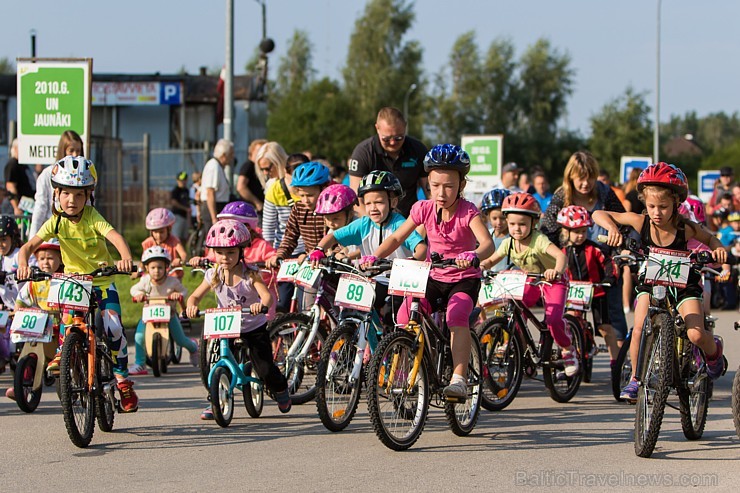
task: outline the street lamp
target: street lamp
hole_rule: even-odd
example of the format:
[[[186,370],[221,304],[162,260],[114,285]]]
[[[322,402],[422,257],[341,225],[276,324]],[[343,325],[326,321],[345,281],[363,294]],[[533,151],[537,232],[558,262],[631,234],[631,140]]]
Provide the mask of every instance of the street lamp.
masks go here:
[[[657,18],[656,53],[656,79],[655,102],[655,115],[653,143],[653,162],[655,163],[659,162],[660,155],[659,139],[660,97],[660,49],[661,27],[661,8],[662,0],[657,0]]]
[[[403,108],[404,118],[406,119],[407,123],[407,129],[408,127],[408,123],[409,119],[408,112],[408,106],[409,98],[412,92],[417,88],[417,84],[416,83],[412,83],[406,92],[404,99],[404,103]]]
[[[31,47],[31,57],[34,58],[36,57],[36,35],[37,33],[35,29],[31,29],[30,31]]]

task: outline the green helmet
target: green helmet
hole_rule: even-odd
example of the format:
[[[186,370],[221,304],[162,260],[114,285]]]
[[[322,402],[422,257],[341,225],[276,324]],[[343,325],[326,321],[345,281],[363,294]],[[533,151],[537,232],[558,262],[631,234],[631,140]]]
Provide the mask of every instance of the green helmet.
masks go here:
[[[358,196],[363,197],[367,192],[374,191],[386,191],[391,196],[403,197],[404,192],[400,182],[392,173],[385,171],[374,170],[362,178],[358,190]]]

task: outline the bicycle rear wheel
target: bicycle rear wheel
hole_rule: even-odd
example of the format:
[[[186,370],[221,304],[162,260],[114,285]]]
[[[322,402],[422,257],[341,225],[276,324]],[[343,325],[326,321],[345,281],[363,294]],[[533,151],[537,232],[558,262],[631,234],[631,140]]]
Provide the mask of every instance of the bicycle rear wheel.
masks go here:
[[[415,361],[414,338],[405,331],[401,330],[387,335],[382,339],[370,364],[368,375],[368,407],[371,421],[376,434],[383,444],[394,451],[406,450],[416,442],[422,433],[428,412],[430,397],[428,388],[429,384],[426,364],[422,360],[414,383],[408,381]]]
[[[732,393],[732,409],[734,425],[738,436],[740,439],[740,366],[735,374],[733,382]]]
[[[507,323],[506,319],[493,318],[486,321],[479,331],[479,335],[482,354],[482,396],[481,406],[490,411],[500,411],[507,407],[515,398],[521,385],[523,377],[523,352],[521,341],[517,335],[506,331]]]
[[[564,373],[564,366],[562,362],[561,349],[555,344],[551,334],[547,333],[542,347],[543,363],[543,379],[551,398],[557,402],[564,403],[569,402],[577,393],[584,376],[583,363],[584,346],[583,337],[579,324],[566,316],[566,325],[571,334],[571,342],[574,347],[581,370],[570,378]]]
[[[97,375],[99,383],[98,386],[98,391],[95,397],[95,401],[96,409],[95,413],[99,429],[104,432],[109,432],[113,430],[116,408],[116,404],[114,387],[116,384],[110,361],[101,354],[98,354],[97,360],[98,370]]]
[[[264,386],[257,383],[249,383],[242,386],[245,407],[251,418],[259,418],[262,412],[264,404]],[[246,363],[244,370],[245,375],[255,378],[259,378],[251,363]]]
[[[682,428],[685,437],[690,440],[697,440],[701,438],[705,427],[709,403],[710,387],[712,383],[705,371],[699,371],[704,362],[704,357],[699,350],[687,340],[684,344],[684,353],[681,357],[681,380],[677,386]]]
[[[151,357],[151,366],[154,377],[160,377],[162,373],[162,356],[160,353],[161,340],[161,336],[157,333],[155,333],[152,338]]]
[[[629,357],[629,351],[631,340],[631,331],[625,339],[613,366],[611,372],[611,380],[613,396],[617,402],[621,402],[624,399],[620,399],[621,389],[625,387],[630,381],[632,373],[632,363]]]
[[[358,406],[362,384],[362,370],[356,381],[350,381],[357,351],[357,324],[344,322],[329,335],[321,352],[321,358],[318,366],[316,402],[318,414],[325,427],[330,431],[337,432],[346,428],[352,420]]]
[[[73,444],[81,448],[87,447],[91,441],[94,431],[94,399],[88,387],[88,355],[84,345],[85,337],[78,332],[70,331],[67,336],[63,346],[60,367],[61,402],[65,424],[69,437]]]
[[[482,360],[480,343],[476,334],[471,331],[471,352],[468,366],[467,383],[467,397],[464,403],[445,402],[445,414],[449,425],[454,434],[460,436],[466,436],[470,434],[474,428],[478,419],[480,411],[482,395]]]
[[[656,445],[672,380],[672,369],[675,346],[675,334],[672,322],[667,312],[661,312],[652,317],[652,332],[648,337],[644,327],[642,337],[646,338],[642,349],[644,352],[642,368],[639,369],[640,381],[637,400],[634,433],[634,446],[636,455],[643,457],[650,457]]]

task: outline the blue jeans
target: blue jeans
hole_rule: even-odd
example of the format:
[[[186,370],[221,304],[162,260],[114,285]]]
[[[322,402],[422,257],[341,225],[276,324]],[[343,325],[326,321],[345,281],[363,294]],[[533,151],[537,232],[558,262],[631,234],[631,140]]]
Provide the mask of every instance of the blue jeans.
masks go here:
[[[197,344],[185,336],[184,332],[178,317],[173,312],[169,324],[170,334],[174,339],[177,344],[186,349],[192,354],[196,352],[197,348]],[[146,360],[145,333],[145,324],[140,320],[137,326],[135,337],[135,363],[140,366],[145,366]]]

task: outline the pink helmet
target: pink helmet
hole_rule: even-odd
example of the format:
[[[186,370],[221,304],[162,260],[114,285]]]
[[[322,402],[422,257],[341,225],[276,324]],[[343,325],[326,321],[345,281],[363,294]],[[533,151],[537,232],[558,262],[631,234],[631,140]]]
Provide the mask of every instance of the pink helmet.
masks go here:
[[[210,229],[206,237],[205,243],[208,248],[222,248],[241,247],[249,245],[251,241],[251,236],[246,226],[242,223],[238,221],[230,219],[226,219],[217,221]]]
[[[591,227],[594,223],[587,209],[581,206],[572,205],[561,209],[558,213],[557,223],[567,229],[578,229],[584,227]]]
[[[147,214],[145,223],[147,230],[156,230],[169,227],[175,224],[176,220],[175,216],[170,210],[163,208],[155,208]]]
[[[704,203],[697,197],[694,195],[689,195],[685,201],[679,207],[679,211],[681,214],[681,207],[683,207],[689,212],[693,215],[693,220],[698,223],[705,224],[706,223],[706,219]]]
[[[357,203],[357,196],[353,189],[345,185],[339,184],[332,184],[322,191],[318,198],[315,210],[316,215],[325,215],[338,213],[353,206]]]

